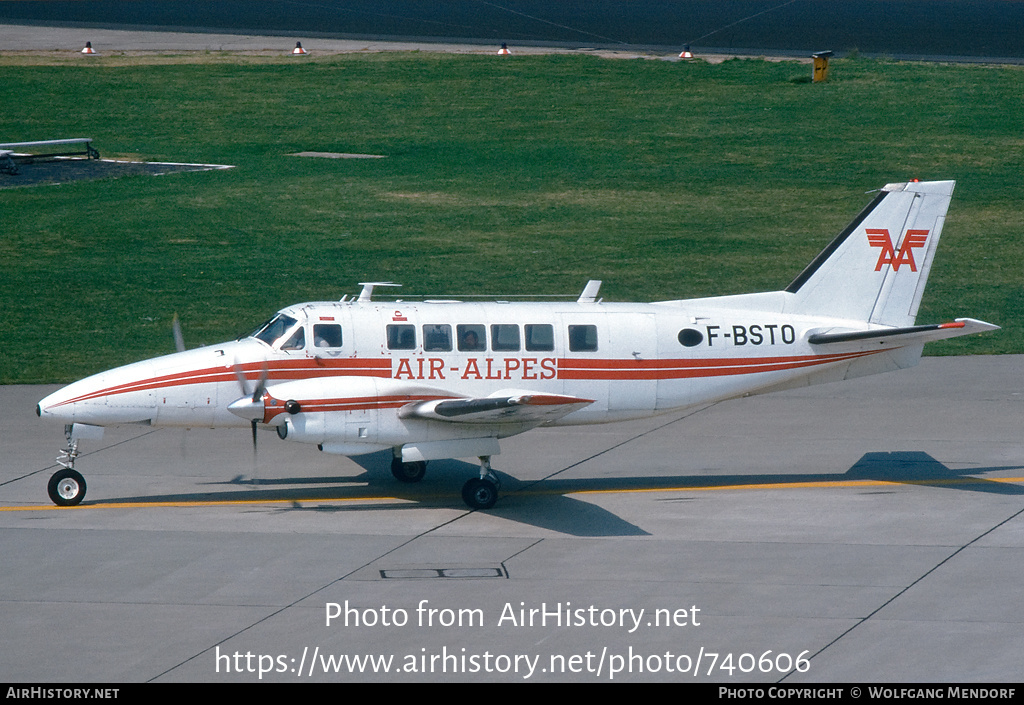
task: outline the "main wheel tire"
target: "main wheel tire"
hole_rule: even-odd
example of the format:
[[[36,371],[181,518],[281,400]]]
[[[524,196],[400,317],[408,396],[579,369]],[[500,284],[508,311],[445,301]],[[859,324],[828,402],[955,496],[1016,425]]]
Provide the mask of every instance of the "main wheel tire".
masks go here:
[[[83,499],[86,493],[86,483],[82,475],[73,469],[65,468],[54,473],[51,477],[48,484],[48,493],[51,500],[58,506],[74,506],[79,504]]]
[[[426,467],[426,462],[422,461],[404,463],[400,458],[393,458],[391,466],[391,470],[394,477],[400,481],[408,483],[413,483],[421,481],[425,475]]]
[[[486,479],[473,478],[466,482],[462,490],[462,495],[465,502],[471,509],[478,510],[488,509],[494,506],[498,497],[498,489],[494,482]]]

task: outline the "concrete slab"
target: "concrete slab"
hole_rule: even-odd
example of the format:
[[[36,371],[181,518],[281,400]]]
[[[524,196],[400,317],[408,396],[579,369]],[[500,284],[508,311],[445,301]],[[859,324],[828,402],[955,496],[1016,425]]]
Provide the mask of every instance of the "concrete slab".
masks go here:
[[[518,681],[865,682],[1013,682],[1024,669],[1023,600],[1019,587],[1024,561],[1024,356],[929,358],[911,371],[718,404],[701,412],[600,427],[538,430],[502,443],[503,496],[493,511],[468,512],[458,490],[476,467],[460,461],[432,462],[423,483],[402,487],[391,478],[385,457],[336,458],[262,434],[255,462],[247,431],[119,428],[87,446],[77,465],[90,484],[85,505],[55,510],[44,491],[63,435],[34,416],[34,404],[54,387],[2,387],[4,453],[0,461],[0,680],[13,682]],[[768,673],[751,667],[770,650]],[[792,668],[801,654],[810,665],[804,674]]]

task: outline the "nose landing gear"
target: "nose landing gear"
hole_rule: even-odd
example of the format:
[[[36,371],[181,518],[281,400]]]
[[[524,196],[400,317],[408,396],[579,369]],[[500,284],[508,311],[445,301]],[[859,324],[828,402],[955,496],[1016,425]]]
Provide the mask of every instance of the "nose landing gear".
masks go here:
[[[53,474],[48,482],[48,493],[52,501],[59,506],[74,506],[80,503],[86,494],[86,482],[81,474],[70,468],[65,468]]]
[[[86,483],[82,475],[74,469],[75,459],[79,456],[78,445],[78,439],[72,439],[71,426],[67,426],[65,431],[68,444],[56,461],[63,467],[50,477],[47,488],[50,499],[58,506],[74,506],[79,504],[84,498],[86,491]]]

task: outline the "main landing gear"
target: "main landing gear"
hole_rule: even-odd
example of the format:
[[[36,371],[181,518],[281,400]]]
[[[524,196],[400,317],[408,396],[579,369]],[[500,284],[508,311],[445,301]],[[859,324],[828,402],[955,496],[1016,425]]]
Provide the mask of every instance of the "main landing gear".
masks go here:
[[[497,500],[500,487],[500,479],[493,473],[490,463],[490,456],[479,456],[481,465],[479,478],[473,478],[466,482],[462,490],[462,496],[466,504],[472,509],[477,510],[488,509],[494,506]]]
[[[58,506],[74,506],[79,504],[84,498],[86,491],[86,483],[82,475],[74,470],[74,463],[79,454],[78,449],[78,439],[72,439],[71,432],[71,426],[67,426],[65,430],[68,445],[56,460],[63,468],[53,474],[48,483],[48,493],[51,500]]]
[[[480,473],[478,478],[473,478],[466,482],[462,489],[462,497],[469,508],[476,510],[488,509],[494,506],[497,500],[500,487],[500,481],[493,471],[490,464],[490,456],[480,456]],[[421,481],[425,475],[426,467],[426,461],[404,462],[400,456],[394,456],[391,463],[391,471],[395,478],[402,482],[413,483]]]
[[[391,464],[391,471],[395,478],[402,482],[413,483],[421,481],[425,475],[426,465],[426,461],[407,462],[403,462],[400,457],[394,457]]]

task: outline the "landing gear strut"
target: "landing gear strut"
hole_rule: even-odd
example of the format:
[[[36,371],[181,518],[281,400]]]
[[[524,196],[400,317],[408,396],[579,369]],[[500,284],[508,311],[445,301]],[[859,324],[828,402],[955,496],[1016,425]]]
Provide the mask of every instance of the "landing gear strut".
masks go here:
[[[489,509],[496,503],[500,486],[500,480],[493,472],[490,465],[490,456],[480,456],[480,478],[473,478],[466,482],[462,490],[462,495],[465,502],[470,508],[476,510]]]
[[[86,492],[86,483],[82,475],[74,469],[75,459],[79,456],[78,445],[78,439],[73,439],[71,435],[71,426],[67,426],[65,430],[68,445],[56,460],[63,468],[53,474],[48,483],[48,493],[51,500],[58,506],[75,506],[83,500]]]

